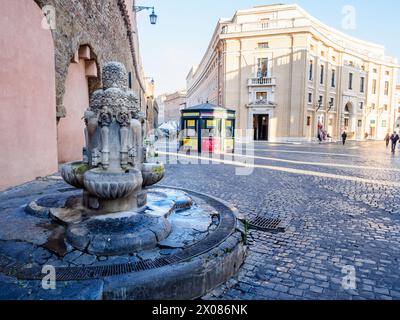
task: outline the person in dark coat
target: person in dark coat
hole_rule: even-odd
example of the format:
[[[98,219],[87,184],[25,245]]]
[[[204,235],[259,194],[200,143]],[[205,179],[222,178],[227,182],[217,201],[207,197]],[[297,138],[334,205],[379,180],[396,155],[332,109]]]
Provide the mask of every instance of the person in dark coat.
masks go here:
[[[342,134],[342,139],[343,145],[345,145],[347,137],[347,133],[344,131]]]
[[[397,143],[399,140],[400,139],[398,134],[395,131],[391,136],[390,138],[391,142],[391,149],[392,153],[395,153],[395,151]]]

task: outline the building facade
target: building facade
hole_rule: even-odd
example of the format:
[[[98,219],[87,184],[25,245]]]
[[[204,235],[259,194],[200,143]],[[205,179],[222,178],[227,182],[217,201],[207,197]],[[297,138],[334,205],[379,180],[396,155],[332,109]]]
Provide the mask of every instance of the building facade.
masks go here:
[[[165,94],[164,105],[164,122],[175,121],[179,121],[181,116],[180,111],[186,107],[186,91],[182,90],[169,94]]]
[[[158,127],[159,108],[158,105],[157,101],[155,97],[155,83],[153,79],[149,78],[146,81],[146,93],[145,91],[146,99],[146,111],[147,126],[147,130],[152,130]]]
[[[395,128],[398,133],[400,133],[400,85],[398,85],[396,86],[395,99]]]
[[[339,137],[344,130],[348,133],[349,138],[358,139],[370,138],[380,139],[395,126],[394,115],[395,111],[394,100],[398,65],[396,59],[385,56],[385,47],[353,38],[325,25],[310,15],[297,5],[268,5],[246,10],[240,10],[230,19],[221,19],[218,23],[208,48],[199,66],[192,68],[187,77],[187,103],[188,107],[208,101],[214,104],[235,109],[237,116],[236,120],[238,129],[250,129],[255,140],[283,141],[312,140],[317,137],[318,128],[321,124],[332,137]]]
[[[165,107],[164,103],[166,98],[166,94],[161,94],[163,95],[159,95],[156,99],[159,111],[158,116],[158,121],[159,125],[163,124],[165,122],[164,119],[164,113]]]
[[[2,152],[0,158],[0,190],[56,172],[60,163],[81,159],[84,139],[82,117],[88,106],[91,93],[102,86],[101,71],[104,64],[111,61],[118,61],[123,63],[129,73],[129,87],[135,92],[143,110],[145,109],[145,87],[138,46],[138,40],[135,13],[131,10],[135,0],[106,0],[102,1],[88,0],[2,0],[2,14],[0,18],[0,88],[0,144]],[[28,157],[31,164],[25,165]]]

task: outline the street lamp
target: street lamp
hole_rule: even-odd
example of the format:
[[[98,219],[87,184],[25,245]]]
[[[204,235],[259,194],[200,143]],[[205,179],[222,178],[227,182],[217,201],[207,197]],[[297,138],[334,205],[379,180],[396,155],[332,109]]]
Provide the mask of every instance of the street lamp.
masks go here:
[[[316,109],[315,113],[316,111],[317,113],[322,106],[322,97],[318,102],[318,104],[316,104],[317,109]]]
[[[329,111],[333,108],[334,104],[333,101],[330,101],[329,103],[329,107],[328,112],[331,112]]]
[[[152,10],[152,12],[149,16],[150,20],[150,23],[153,25],[155,25],[157,21],[157,17],[158,17],[155,13],[154,7],[137,6],[133,6],[133,11],[135,12],[139,12],[143,10]]]

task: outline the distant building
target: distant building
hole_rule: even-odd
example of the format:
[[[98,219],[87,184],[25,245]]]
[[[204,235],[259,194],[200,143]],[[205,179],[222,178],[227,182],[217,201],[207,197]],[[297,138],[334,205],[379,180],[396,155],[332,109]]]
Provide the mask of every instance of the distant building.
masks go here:
[[[394,109],[395,117],[395,126],[397,131],[400,132],[400,85],[397,85],[396,87],[395,100],[395,111]]]
[[[309,14],[297,5],[268,5],[245,10],[238,10],[232,18],[219,20],[207,50],[198,67],[192,68],[187,77],[187,107],[207,102],[236,110],[236,125],[238,129],[251,129],[255,140],[285,141],[310,140],[317,138],[318,125],[322,124],[331,136],[338,138],[345,129],[351,139],[364,139],[366,132],[372,139],[383,139],[386,133],[394,128],[394,97],[396,85],[398,64],[396,59],[385,56],[385,50],[383,46],[356,39],[325,25]]]
[[[145,87],[138,47],[138,35],[136,21],[136,15],[132,10],[135,0],[109,0],[105,2],[94,0],[1,0],[0,35],[0,120],[0,144],[1,148],[0,165],[0,190],[57,172],[59,163],[82,159],[82,147],[84,143],[84,122],[82,118],[89,105],[89,97],[92,92],[102,87],[101,72],[104,64],[111,61],[117,61],[124,64],[129,74],[129,86],[137,95],[142,111],[145,107]]]
[[[165,107],[164,103],[166,98],[166,94],[162,94],[164,95],[159,95],[156,99],[158,106],[159,110],[158,117],[158,122],[160,125],[164,123],[165,122],[164,119]]]
[[[178,91],[170,94],[166,94],[165,96],[164,105],[164,122],[173,121],[179,121],[180,117],[180,110],[185,108],[186,106],[186,91],[181,90],[183,91]]]
[[[146,99],[146,110],[145,110],[147,122],[147,130],[151,130],[157,128],[159,124],[158,119],[159,115],[159,111],[158,104],[155,97],[155,83],[153,79],[150,79],[146,81],[146,93],[145,91]]]

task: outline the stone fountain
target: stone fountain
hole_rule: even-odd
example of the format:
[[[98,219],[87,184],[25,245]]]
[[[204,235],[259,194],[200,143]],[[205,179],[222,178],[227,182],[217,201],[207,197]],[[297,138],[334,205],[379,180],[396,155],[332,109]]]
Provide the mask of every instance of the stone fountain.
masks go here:
[[[95,91],[92,95],[89,108],[85,113],[84,117],[86,125],[85,132],[86,145],[83,149],[83,161],[69,163],[62,166],[61,175],[66,182],[77,188],[83,189],[83,199],[77,199],[65,208],[52,210],[52,215],[65,222],[74,223],[68,230],[67,237],[70,243],[78,249],[87,249],[90,253],[109,255],[113,255],[135,250],[147,249],[155,247],[158,241],[163,240],[169,233],[171,228],[168,220],[163,217],[155,217],[141,213],[147,204],[147,193],[146,188],[159,182],[164,176],[165,170],[163,165],[159,163],[147,163],[145,149],[143,145],[143,117],[138,106],[138,101],[133,92],[127,88],[128,81],[125,67],[119,63],[113,62],[105,65],[102,75],[104,89]],[[126,230],[126,225],[132,225],[131,232]]]
[[[29,299],[186,299],[200,297],[227,280],[236,273],[244,260],[246,250],[244,225],[239,218],[236,209],[221,200],[198,192],[165,186],[153,187],[164,177],[165,171],[164,165],[158,162],[150,163],[146,157],[146,150],[143,145],[144,121],[134,94],[127,86],[127,72],[121,63],[112,62],[105,65],[102,73],[103,89],[95,91],[91,96],[89,109],[84,113],[85,129],[85,142],[82,161],[69,163],[62,166],[61,173],[64,183],[56,176],[32,182],[7,192],[6,199],[23,199],[19,202],[14,200],[6,206],[8,214],[0,215],[0,285],[4,275],[10,289],[10,298]],[[43,267],[54,266],[57,280],[64,284],[53,291],[42,290],[41,285]],[[28,291],[21,293],[19,287],[12,289],[16,279]],[[26,193],[31,202],[23,204],[26,198],[17,196]],[[9,230],[13,225],[18,226],[18,234]]]

